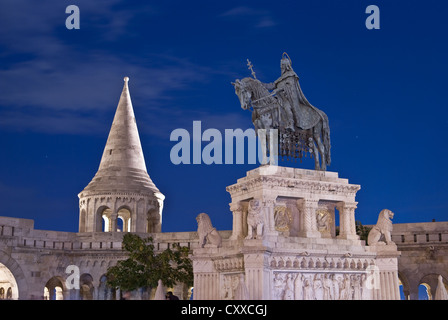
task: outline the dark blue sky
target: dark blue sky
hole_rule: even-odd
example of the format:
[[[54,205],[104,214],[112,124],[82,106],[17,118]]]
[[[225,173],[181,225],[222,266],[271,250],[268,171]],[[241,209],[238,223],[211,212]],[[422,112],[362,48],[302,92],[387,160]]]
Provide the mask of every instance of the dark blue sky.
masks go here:
[[[299,1],[128,1],[121,0],[87,1],[48,1],[0,0],[0,215],[35,219],[35,228],[66,231],[78,231],[78,193],[90,182],[98,167],[123,84],[123,76],[130,76],[129,85],[149,174],[165,197],[162,231],[191,231],[197,228],[195,217],[200,212],[208,213],[217,229],[231,229],[232,217],[229,207],[230,196],[224,189],[257,165],[172,165],[169,152],[176,143],[170,141],[170,133],[177,128],[184,128],[191,132],[193,120],[202,120],[202,127],[219,129],[252,128],[250,112],[242,110],[230,82],[250,75],[246,65],[247,57],[252,61],[258,78],[264,82],[274,81],[280,74],[280,59],[284,50],[289,54],[305,95],[310,102],[328,115],[331,129],[332,163],[329,169],[361,187],[357,197],[356,218],[365,224],[375,223],[380,209],[388,208],[396,212],[394,222],[419,222],[448,219],[448,175],[447,168],[448,108],[445,95],[448,82],[447,5],[444,1],[317,0]],[[80,8],[80,30],[67,30],[65,8],[72,3]],[[380,30],[367,30],[365,9],[372,3],[380,8]],[[313,161],[305,161],[301,165],[284,162],[280,165],[313,168]]]

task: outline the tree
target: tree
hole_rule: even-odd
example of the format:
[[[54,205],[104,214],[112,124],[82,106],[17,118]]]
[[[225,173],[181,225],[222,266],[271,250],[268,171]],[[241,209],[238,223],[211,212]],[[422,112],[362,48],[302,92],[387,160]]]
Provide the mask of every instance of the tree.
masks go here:
[[[370,231],[373,228],[365,226],[359,221],[356,221],[356,231],[357,235],[359,235],[361,240],[365,240],[367,242],[368,235]]]
[[[115,266],[108,268],[106,275],[108,285],[126,291],[131,291],[140,288],[153,288],[157,287],[159,278],[166,287],[172,287],[179,282],[184,283],[189,286],[193,286],[193,272],[192,263],[189,257],[189,248],[175,244],[173,245],[173,249],[169,248],[156,255],[152,237],[146,238],[142,238],[134,234],[128,233],[123,236],[123,249],[128,252],[130,258],[118,262]]]

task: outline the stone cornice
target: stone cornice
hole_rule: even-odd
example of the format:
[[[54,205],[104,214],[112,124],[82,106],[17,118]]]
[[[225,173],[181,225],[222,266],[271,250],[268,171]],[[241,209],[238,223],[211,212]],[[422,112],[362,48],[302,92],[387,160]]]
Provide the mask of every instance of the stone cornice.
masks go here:
[[[346,184],[328,181],[317,181],[293,178],[289,178],[276,176],[256,176],[258,177],[242,179],[236,184],[227,187],[226,189],[232,196],[237,195],[241,195],[260,188],[261,186],[271,188],[277,188],[281,190],[289,191],[294,190],[306,192],[315,192],[323,194],[344,195],[355,195],[357,191],[361,189],[360,185],[350,184]]]
[[[145,197],[150,198],[158,198],[163,199],[165,198],[163,194],[161,193],[141,193],[137,192],[115,191],[99,191],[97,192],[82,192],[78,194],[79,199],[80,198],[89,198],[110,197],[131,197],[136,198],[134,197],[143,198]]]

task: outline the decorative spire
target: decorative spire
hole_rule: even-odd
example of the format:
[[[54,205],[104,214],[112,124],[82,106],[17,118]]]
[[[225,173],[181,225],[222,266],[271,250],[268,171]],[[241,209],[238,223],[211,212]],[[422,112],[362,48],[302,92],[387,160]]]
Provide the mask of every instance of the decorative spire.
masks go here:
[[[128,86],[129,77],[125,77],[123,88],[98,170],[92,180],[82,192],[78,194],[80,207],[79,232],[114,232],[118,230],[130,232],[161,232],[163,204],[165,197],[157,188],[150,178],[147,172]],[[122,221],[122,228],[119,227],[118,221]]]
[[[93,179],[83,191],[118,191],[132,191],[149,192],[147,191],[160,192],[151,180],[148,174],[142,149],[136,122],[128,85],[129,78],[124,76],[124,84],[114,118],[102,157],[98,171]]]

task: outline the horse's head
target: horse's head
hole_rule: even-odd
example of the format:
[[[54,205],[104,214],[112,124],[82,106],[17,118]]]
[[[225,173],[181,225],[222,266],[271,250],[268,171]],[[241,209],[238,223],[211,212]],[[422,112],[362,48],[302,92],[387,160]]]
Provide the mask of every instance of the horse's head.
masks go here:
[[[240,80],[238,79],[234,82],[232,82],[233,87],[234,85],[236,95],[237,95],[240,101],[241,107],[242,109],[246,110],[250,109],[250,103],[252,94],[248,89],[244,80],[244,79]]]

